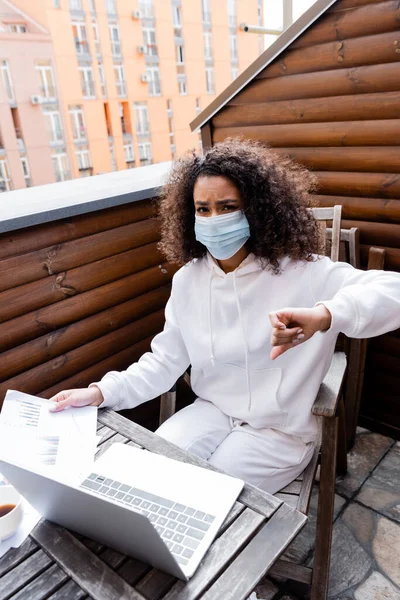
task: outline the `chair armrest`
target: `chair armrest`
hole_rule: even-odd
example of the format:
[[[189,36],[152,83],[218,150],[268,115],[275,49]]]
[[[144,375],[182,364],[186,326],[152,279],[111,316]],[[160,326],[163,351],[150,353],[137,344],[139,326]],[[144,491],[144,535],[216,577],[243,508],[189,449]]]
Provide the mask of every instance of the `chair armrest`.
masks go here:
[[[335,352],[332,358],[330,367],[320,387],[312,409],[312,414],[317,416],[330,417],[335,416],[340,396],[346,370],[346,355],[342,352]]]

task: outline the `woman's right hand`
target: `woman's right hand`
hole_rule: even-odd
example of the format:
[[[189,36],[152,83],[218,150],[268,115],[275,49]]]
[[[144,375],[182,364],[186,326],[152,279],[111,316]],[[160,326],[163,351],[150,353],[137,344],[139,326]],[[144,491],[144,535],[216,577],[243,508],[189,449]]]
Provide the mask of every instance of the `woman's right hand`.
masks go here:
[[[99,406],[104,400],[103,396],[100,390],[97,386],[91,386],[93,387],[66,390],[60,392],[51,398],[49,400],[55,404],[48,409],[52,412],[58,412],[70,406],[72,407]]]

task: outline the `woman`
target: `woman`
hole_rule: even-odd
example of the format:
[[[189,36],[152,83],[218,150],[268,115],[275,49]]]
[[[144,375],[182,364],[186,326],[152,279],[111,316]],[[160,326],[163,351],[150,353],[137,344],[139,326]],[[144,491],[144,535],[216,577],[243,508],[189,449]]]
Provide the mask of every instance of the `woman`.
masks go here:
[[[111,372],[88,388],[61,392],[52,398],[56,411],[68,406],[94,405],[119,410],[134,407],[167,391],[191,364],[191,385],[198,398],[194,403],[175,414],[158,429],[158,434],[231,474],[273,493],[282,488],[302,472],[311,458],[317,433],[317,424],[311,408],[320,384],[328,370],[338,332],[361,338],[379,335],[400,326],[400,276],[395,273],[356,270],[346,263],[332,263],[329,258],[318,256],[318,238],[316,224],[308,210],[313,179],[308,171],[255,142],[231,139],[212,147],[203,158],[189,155],[176,162],[161,197],[162,248],[168,260],[184,265],[174,276],[171,295],[166,307],[165,329],[152,341],[152,350],[123,372]]]

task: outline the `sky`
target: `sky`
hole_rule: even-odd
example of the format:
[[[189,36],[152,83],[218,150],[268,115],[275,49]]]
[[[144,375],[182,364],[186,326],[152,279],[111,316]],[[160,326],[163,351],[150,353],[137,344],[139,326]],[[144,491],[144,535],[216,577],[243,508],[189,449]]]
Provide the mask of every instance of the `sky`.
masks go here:
[[[265,26],[273,29],[278,28],[282,28],[283,18],[283,0],[264,0],[264,4]],[[293,19],[296,20],[309,8],[314,4],[316,0],[292,0],[293,6]],[[265,35],[265,49],[276,39],[276,36]]]

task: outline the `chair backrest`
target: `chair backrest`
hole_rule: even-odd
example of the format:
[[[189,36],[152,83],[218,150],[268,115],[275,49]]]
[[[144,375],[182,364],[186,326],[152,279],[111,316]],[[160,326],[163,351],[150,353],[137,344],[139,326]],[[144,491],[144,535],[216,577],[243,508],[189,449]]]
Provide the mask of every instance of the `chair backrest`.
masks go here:
[[[356,268],[360,268],[360,251],[359,246],[360,230],[354,227],[350,229],[340,229],[339,259],[343,262],[347,262]],[[326,233],[327,240],[332,240],[333,232],[333,228],[327,228]]]
[[[327,222],[332,222],[331,228],[332,232],[330,239],[331,240],[330,257],[332,261],[336,262],[339,258],[340,235],[341,227],[341,217],[342,209],[341,205],[336,205],[332,207],[319,207],[311,208],[310,210],[314,218],[318,223],[319,230],[323,247],[326,247],[327,235],[326,233],[327,229]]]

